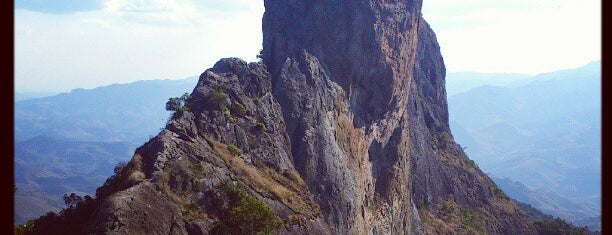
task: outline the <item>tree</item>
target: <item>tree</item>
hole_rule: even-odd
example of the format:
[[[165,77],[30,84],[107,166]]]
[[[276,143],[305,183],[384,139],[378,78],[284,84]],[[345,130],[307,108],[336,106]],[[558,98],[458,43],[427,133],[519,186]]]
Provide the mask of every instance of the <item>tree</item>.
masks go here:
[[[276,217],[276,215],[274,211],[260,200],[252,197],[246,197],[239,206],[232,208],[228,220],[229,224],[231,224],[230,231],[234,234],[269,234],[277,228],[282,223]]]
[[[120,173],[123,169],[124,168],[126,167],[128,163],[126,161],[122,161],[120,162],[115,166],[114,171],[114,172],[116,175]]]
[[[166,110],[169,111],[180,112],[187,111],[187,102],[190,97],[189,93],[185,93],[180,97],[175,97],[169,98],[169,99],[166,104]]]
[[[180,110],[182,106],[182,104],[181,99],[177,97],[172,97],[174,98],[169,98],[168,102],[166,104],[166,110],[169,111],[175,111],[175,112]]]

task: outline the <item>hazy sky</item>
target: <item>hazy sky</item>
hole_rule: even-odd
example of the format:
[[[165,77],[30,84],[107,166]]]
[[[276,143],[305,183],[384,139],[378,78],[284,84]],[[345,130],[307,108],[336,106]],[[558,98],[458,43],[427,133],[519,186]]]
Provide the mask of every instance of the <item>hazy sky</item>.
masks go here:
[[[263,14],[263,0],[97,0],[16,0],[15,19],[15,88],[17,92],[34,91],[54,91],[65,92],[75,88],[91,88],[103,85],[149,79],[177,79],[198,75],[222,57],[238,57],[254,62],[261,47],[261,18]],[[448,71],[468,71],[536,74],[556,70],[577,67],[601,58],[601,4],[598,0],[424,0],[423,14],[437,34]]]

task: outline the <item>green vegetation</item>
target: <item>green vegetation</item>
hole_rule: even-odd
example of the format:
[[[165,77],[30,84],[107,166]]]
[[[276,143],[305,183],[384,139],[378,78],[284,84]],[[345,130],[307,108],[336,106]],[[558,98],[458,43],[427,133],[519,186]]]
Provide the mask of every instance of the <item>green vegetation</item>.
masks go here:
[[[255,127],[258,131],[263,132],[265,132],[267,129],[266,125],[260,122],[258,122]]]
[[[565,221],[558,218],[552,220],[535,221],[534,224],[537,230],[539,235],[555,235],[559,234],[578,235],[582,235],[593,234],[588,231],[586,227],[582,228],[573,226],[574,225],[569,224]]]
[[[490,192],[494,197],[503,198],[507,198],[507,196],[504,191],[500,189],[497,185],[494,184],[489,187]]]
[[[240,150],[241,149],[239,149],[235,146],[231,144],[227,146],[227,150],[229,151],[232,156],[237,157],[241,155],[242,154]]]
[[[464,226],[469,227],[476,230],[479,234],[484,233],[486,233],[484,222],[482,219],[482,215],[476,214],[470,209],[464,209],[466,210],[462,210],[461,218],[461,222]]]
[[[133,156],[132,161],[131,161],[124,165],[123,162],[118,163],[115,169],[115,174],[108,178],[103,185],[96,190],[96,198],[103,198],[116,192],[130,187],[144,180],[145,176],[142,170],[142,157],[137,154]]]
[[[179,113],[181,113],[189,110],[187,106],[187,103],[190,97],[190,96],[187,92],[180,97],[175,97],[169,98],[169,99],[166,104],[166,110],[169,111],[173,111]]]
[[[469,166],[475,168],[477,167],[477,164],[472,159],[468,159],[468,161],[467,161]]]
[[[463,210],[462,215],[462,224],[468,226],[473,227],[475,224],[475,219],[474,215],[472,211],[468,209],[469,210]]]
[[[57,214],[53,212],[50,212],[38,219],[29,221],[23,225],[19,225],[14,228],[14,234],[24,235],[29,234],[83,234],[91,216],[98,203],[98,202],[89,196],[82,197],[72,193],[73,194],[63,196],[65,202],[68,207]]]
[[[443,202],[442,206],[442,210],[450,214],[453,214],[457,212],[457,206],[455,202],[451,199],[452,200],[447,200]]]
[[[35,222],[36,221],[32,220],[30,221],[29,221],[25,224],[16,226],[14,229],[14,234],[17,235],[31,234],[34,230]]]
[[[224,93],[222,88],[221,86],[217,86],[215,90],[210,92],[205,95],[205,106],[213,110],[220,111],[224,112],[223,111],[227,110],[227,106],[229,105],[228,96]]]
[[[206,218],[206,214],[202,209],[197,203],[190,203],[183,206],[183,216],[184,221],[189,222],[194,220],[195,219],[201,219]]]
[[[274,231],[281,225],[281,221],[277,219],[275,212],[262,201],[254,197],[248,195],[241,184],[235,185],[232,182],[226,181],[219,188],[219,194],[213,198],[214,205],[218,205],[220,213],[219,221],[210,233],[213,234],[274,234]]]
[[[231,111],[232,113],[240,117],[245,117],[243,116],[247,115],[248,111],[244,105],[240,103],[236,102],[235,101],[231,107],[232,108]]]

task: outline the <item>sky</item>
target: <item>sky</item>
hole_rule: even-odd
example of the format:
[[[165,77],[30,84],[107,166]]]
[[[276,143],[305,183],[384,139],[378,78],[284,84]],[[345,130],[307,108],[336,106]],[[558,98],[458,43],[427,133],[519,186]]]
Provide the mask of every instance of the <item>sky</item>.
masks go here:
[[[15,92],[66,92],[78,88],[93,88],[105,85],[152,79],[179,79],[198,75],[223,57],[237,57],[254,62],[262,44],[261,20],[264,10],[263,1],[248,0],[15,0]],[[423,16],[435,30],[448,72],[470,71],[496,73],[512,73],[535,74],[578,67],[601,58],[601,2],[597,0],[423,0]]]

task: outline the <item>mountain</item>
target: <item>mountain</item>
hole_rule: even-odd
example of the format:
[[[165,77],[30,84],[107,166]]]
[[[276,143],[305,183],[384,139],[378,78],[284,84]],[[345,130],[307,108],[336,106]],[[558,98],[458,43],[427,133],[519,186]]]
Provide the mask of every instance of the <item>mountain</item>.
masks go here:
[[[128,84],[118,84],[92,89],[78,89],[69,93],[41,98],[31,98],[15,103],[15,178],[17,187],[15,209],[15,223],[23,223],[51,211],[58,212],[64,207],[63,194],[73,192],[79,192],[93,195],[97,187],[113,174],[113,168],[119,161],[128,161],[136,147],[156,134],[165,124],[169,115],[164,106],[168,98],[180,95],[191,90],[197,81],[196,77],[179,80],[162,80],[140,81]],[[15,93],[17,98],[25,94]]]
[[[601,231],[602,223],[602,218],[600,214],[599,216],[595,217],[588,218],[580,220],[575,222],[577,226],[585,226],[591,230],[592,231]]]
[[[448,72],[446,76],[446,87],[447,95],[451,96],[471,90],[471,89],[483,86],[517,86],[531,81],[531,76],[525,74],[503,73],[490,73],[468,72]]]
[[[537,191],[531,190],[526,186],[519,182],[514,181],[507,178],[500,178],[492,177],[496,184],[510,197],[520,202],[528,204],[549,215],[567,220],[577,225],[582,226],[589,225],[589,229],[600,230],[601,226],[601,220],[598,222],[594,220],[597,216],[600,216],[601,212],[598,208],[590,207],[571,198],[566,197],[550,191]]]
[[[222,59],[202,74],[190,95],[176,101],[175,113],[161,132],[136,150],[130,162],[116,171],[96,192],[96,198],[74,196],[68,199],[70,207],[57,214],[49,214],[23,226],[26,231],[36,234],[60,231],[65,234],[252,234],[265,233],[294,234],[481,234],[537,234],[540,228],[476,166],[453,140],[449,125],[445,86],[445,67],[434,32],[421,16],[421,1],[395,1],[373,0],[353,1],[265,0],[262,62],[251,63],[235,58]]]
[[[150,136],[156,134],[165,123],[169,114],[165,109],[164,105],[168,98],[178,96],[191,90],[197,81],[196,77],[179,80],[156,80],[142,81],[126,84],[116,84],[89,90],[83,89],[76,89],[69,93],[65,93],[54,96],[15,102],[15,138],[16,142],[24,141],[42,135],[62,139],[102,142],[128,142],[138,145],[149,139]]]
[[[65,206],[62,197],[65,193],[74,192],[94,195],[96,187],[100,185],[111,175],[117,162],[128,160],[135,147],[127,143],[110,143],[84,142],[54,139],[47,137],[38,137],[15,144],[15,183],[17,187],[15,203],[15,223],[20,224],[40,216],[50,211],[57,212]]]
[[[14,101],[21,101],[30,99],[41,98],[52,96],[59,94],[58,92],[15,92],[14,95]]]
[[[466,151],[484,171],[493,173],[496,177],[509,178],[522,183],[546,200],[537,202],[531,201],[533,206],[543,211],[575,223],[579,220],[599,215],[601,210],[601,62],[593,62],[583,67],[539,75],[528,79],[530,82],[521,86],[483,86],[449,97],[450,123],[455,137],[459,143],[466,147]],[[550,205],[559,206],[551,209]]]

